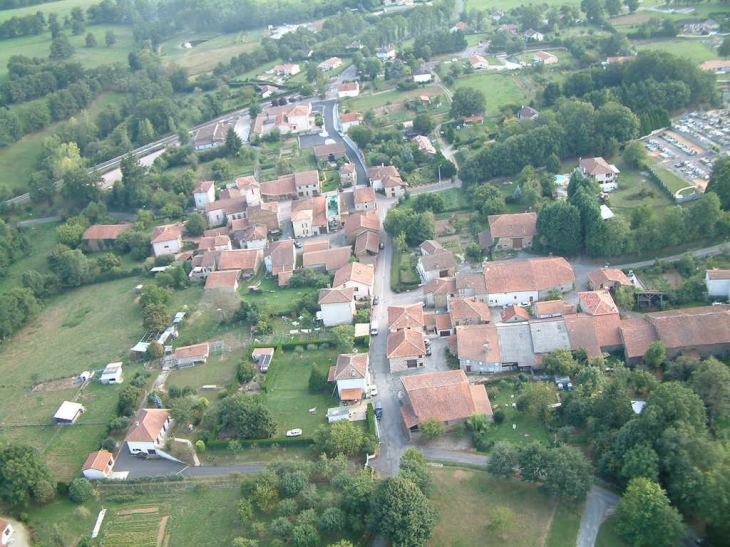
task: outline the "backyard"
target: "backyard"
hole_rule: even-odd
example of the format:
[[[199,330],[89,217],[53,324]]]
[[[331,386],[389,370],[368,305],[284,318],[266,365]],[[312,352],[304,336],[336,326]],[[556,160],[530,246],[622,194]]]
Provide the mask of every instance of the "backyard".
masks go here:
[[[240,290],[245,300],[254,305],[265,308],[275,315],[281,315],[290,313],[292,309],[292,305],[306,295],[315,295],[319,292],[317,289],[305,287],[301,288],[279,288],[277,282],[272,278],[263,278],[258,285],[258,290],[255,292],[248,291],[248,286],[244,285]]]
[[[433,547],[450,546],[498,545],[507,547],[545,545],[552,547],[574,547],[580,522],[582,506],[559,503],[539,492],[534,484],[496,478],[484,471],[451,467],[433,468],[431,472],[434,482],[432,501],[440,517],[429,545]],[[513,517],[502,532],[490,528],[490,511],[497,507],[508,507]]]
[[[501,381],[496,383],[485,384],[493,409],[500,408],[505,412],[505,420],[500,424],[495,424],[489,434],[489,438],[495,442],[506,441],[519,444],[534,441],[545,444],[549,444],[548,432],[545,426],[534,418],[521,412],[511,405],[517,401],[518,393],[508,381]]]
[[[508,74],[496,73],[483,73],[460,77],[454,84],[454,90],[458,89],[462,87],[471,87],[482,91],[487,98],[487,113],[488,115],[497,113],[502,106],[509,104],[514,104],[518,105],[527,102],[531,97],[529,93],[525,88],[524,83],[520,84],[518,81],[519,76]]]

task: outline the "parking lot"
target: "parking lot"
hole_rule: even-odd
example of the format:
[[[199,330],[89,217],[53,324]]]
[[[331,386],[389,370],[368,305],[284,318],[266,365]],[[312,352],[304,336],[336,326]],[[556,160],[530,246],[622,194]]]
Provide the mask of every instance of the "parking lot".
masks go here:
[[[657,158],[664,167],[686,181],[688,186],[693,186],[702,192],[706,187],[715,157],[715,153],[702,147],[672,131],[665,131],[644,142],[650,156]]]

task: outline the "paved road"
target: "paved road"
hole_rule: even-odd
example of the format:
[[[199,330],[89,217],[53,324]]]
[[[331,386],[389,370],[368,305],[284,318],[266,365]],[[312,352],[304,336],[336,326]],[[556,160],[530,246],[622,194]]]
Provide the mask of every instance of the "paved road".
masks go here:
[[[601,524],[608,515],[610,510],[619,502],[620,498],[619,496],[603,488],[593,485],[587,499],[581,522],[576,545],[579,547],[593,547],[595,543]]]
[[[443,461],[477,465],[487,465],[489,459],[487,456],[463,452],[438,449],[425,448],[423,451],[424,455],[427,460]]]
[[[26,220],[17,222],[18,227],[25,227],[37,225],[54,222],[57,222],[61,220],[61,216],[52,216],[48,217]]]

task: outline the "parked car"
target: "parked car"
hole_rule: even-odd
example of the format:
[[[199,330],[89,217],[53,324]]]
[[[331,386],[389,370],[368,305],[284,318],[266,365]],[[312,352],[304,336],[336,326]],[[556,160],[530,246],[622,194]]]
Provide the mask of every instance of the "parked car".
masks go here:
[[[294,246],[297,248],[302,248],[303,246],[303,245],[300,241],[296,240],[294,242]]]
[[[373,398],[377,396],[378,395],[378,391],[377,386],[371,386],[370,389],[370,394]]]
[[[383,419],[382,418],[383,411],[382,407],[382,403],[378,400],[374,405],[374,411],[375,417],[379,420]]]
[[[384,244],[385,243],[381,242],[379,244],[379,249],[384,249]]]
[[[300,429],[291,429],[293,430],[288,430],[286,433],[286,437],[297,437],[302,435],[302,430]]]
[[[375,295],[372,302],[373,305],[378,305],[379,303],[379,296]]]

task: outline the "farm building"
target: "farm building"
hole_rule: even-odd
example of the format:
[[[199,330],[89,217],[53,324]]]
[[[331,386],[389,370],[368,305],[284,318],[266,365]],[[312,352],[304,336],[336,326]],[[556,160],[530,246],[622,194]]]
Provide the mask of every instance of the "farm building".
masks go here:
[[[114,363],[109,363],[104,369],[100,377],[101,384],[118,384],[123,382],[122,362],[116,362]]]
[[[205,363],[209,355],[209,342],[181,347],[176,350],[174,354],[175,364],[176,368],[186,368],[199,363]]]
[[[82,468],[82,473],[85,478],[92,480],[107,479],[111,473],[115,462],[112,454],[105,450],[99,450],[101,451],[92,452],[88,457]]]
[[[81,404],[68,401],[64,401],[53,416],[57,423],[70,424],[74,423],[85,410],[85,409]]]

